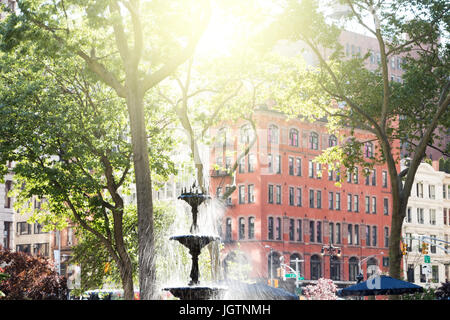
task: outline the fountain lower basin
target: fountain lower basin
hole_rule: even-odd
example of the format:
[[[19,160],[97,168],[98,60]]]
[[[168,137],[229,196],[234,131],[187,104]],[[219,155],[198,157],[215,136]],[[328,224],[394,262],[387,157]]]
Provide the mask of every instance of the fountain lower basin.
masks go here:
[[[163,288],[163,290],[169,291],[173,295],[178,298],[182,300],[209,300],[220,299],[223,295],[227,288],[223,287],[209,286],[182,286],[178,287],[171,287]]]

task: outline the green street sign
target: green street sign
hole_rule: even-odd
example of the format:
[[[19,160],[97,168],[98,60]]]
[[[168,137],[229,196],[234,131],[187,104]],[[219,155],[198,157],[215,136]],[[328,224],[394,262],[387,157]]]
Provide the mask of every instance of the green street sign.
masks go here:
[[[424,255],[424,263],[430,263],[430,256],[428,255]]]
[[[299,277],[299,280],[304,280],[304,277]]]
[[[294,273],[286,273],[285,276],[285,278],[296,278],[297,275]]]

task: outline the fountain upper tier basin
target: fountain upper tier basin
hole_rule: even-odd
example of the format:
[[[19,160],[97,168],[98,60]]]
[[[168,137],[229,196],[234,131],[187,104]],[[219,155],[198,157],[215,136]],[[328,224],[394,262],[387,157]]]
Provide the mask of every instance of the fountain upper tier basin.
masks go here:
[[[211,241],[220,240],[220,237],[212,235],[193,234],[189,234],[187,235],[175,235],[170,237],[170,240],[175,240],[179,242],[185,246],[190,249],[195,249],[200,250],[205,246],[211,242]]]
[[[177,198],[186,201],[192,207],[197,207],[206,200],[211,198],[210,196],[202,193],[187,192],[189,193],[183,193]]]

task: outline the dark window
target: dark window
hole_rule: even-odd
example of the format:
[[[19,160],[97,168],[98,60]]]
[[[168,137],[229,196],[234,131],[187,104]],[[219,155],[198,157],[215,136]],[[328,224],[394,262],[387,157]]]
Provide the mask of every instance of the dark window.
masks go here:
[[[319,137],[317,133],[313,132],[310,135],[309,139],[310,145],[310,149],[314,150],[318,150],[319,141]]]
[[[253,217],[249,217],[248,220],[248,239],[254,239],[254,230],[255,218]]]
[[[245,237],[245,220],[242,216],[240,219],[239,217],[239,239],[244,239]]]
[[[349,281],[356,281],[356,277],[359,273],[358,259],[354,257],[353,257],[349,259]]]
[[[387,171],[382,171],[382,187],[385,188],[387,187]]]
[[[354,212],[359,212],[359,197],[358,195],[354,195],[354,203],[353,208]]]
[[[341,200],[340,193],[336,192],[335,196],[336,198],[336,210],[340,210],[341,208]]]
[[[313,160],[309,160],[308,164],[308,168],[309,178],[314,178],[314,165],[312,161]]]
[[[383,206],[384,208],[383,209],[384,215],[388,215],[389,213],[389,205],[388,198],[384,198],[383,201],[384,206]]]
[[[248,203],[253,203],[255,202],[254,193],[254,186],[255,185],[252,184],[248,185]]]
[[[232,240],[232,222],[231,218],[227,218],[226,221],[226,240],[228,241]]]
[[[292,146],[298,147],[299,143],[298,142],[299,137],[298,130],[294,129],[290,129],[289,134],[289,145]]]
[[[310,208],[314,208],[314,190],[309,190],[309,206]]]
[[[310,235],[310,242],[314,242],[315,240],[315,223],[314,221],[310,221],[310,231],[309,229]]]
[[[248,172],[254,172],[256,164],[256,156],[253,154],[249,154],[248,157]]]
[[[334,196],[333,192],[329,192],[328,195],[329,205],[329,209],[332,210],[334,209]]]
[[[268,220],[268,238],[269,240],[273,240],[274,238],[274,222],[273,217],[269,217]]]
[[[310,276],[311,280],[317,280],[322,277],[321,262],[320,257],[316,255],[312,255],[310,261],[310,271],[311,275]]]
[[[297,222],[297,241],[302,241],[302,234],[303,236],[302,227],[302,220],[298,219]]]
[[[44,226],[44,225],[37,222],[35,223],[34,224],[34,234],[40,234],[47,233],[42,230]]]
[[[365,157],[370,158],[374,157],[373,156],[373,144],[370,142],[366,142],[364,146],[364,151]]]
[[[294,175],[294,159],[293,157],[289,157],[288,159],[289,175]]]
[[[330,276],[331,280],[338,281],[342,280],[341,279],[341,264],[339,258],[335,256],[330,256]]]
[[[336,136],[332,135],[331,135],[328,140],[328,143],[329,147],[332,147],[337,145],[337,140]]]
[[[329,241],[332,245],[334,242],[334,235],[335,237],[334,230],[334,223],[330,222],[329,225]]]
[[[290,219],[289,222],[289,239],[290,241],[294,241],[294,235],[295,221],[294,219]]]
[[[241,204],[245,203],[245,187],[246,186],[242,185],[240,186],[239,187],[239,204]]]
[[[26,222],[18,222],[17,225],[17,234],[22,235],[27,235],[31,234],[31,225]]]
[[[281,185],[277,185],[276,188],[277,191],[276,196],[276,202],[277,204],[281,204],[281,196],[282,198],[281,191],[282,193]]]
[[[317,221],[317,242],[320,243],[322,242],[322,223],[319,221]]]
[[[301,162],[302,164],[301,158],[296,158],[296,174],[297,176],[301,176],[302,174],[302,169]]]
[[[281,230],[282,226],[281,223],[281,219],[279,216],[277,219],[277,230],[276,228],[277,234],[277,240],[281,240]]]
[[[389,246],[389,229],[388,227],[384,227],[384,247],[388,248],[387,247]]]
[[[371,244],[371,230],[370,226],[366,226],[366,246],[370,246]]]
[[[268,203],[273,203],[273,185],[268,185]]]
[[[321,208],[322,199],[321,195],[321,191],[319,189],[316,193],[316,208],[320,208],[319,209]]]
[[[297,188],[297,206],[301,207],[302,205],[302,190],[301,188]]]
[[[348,244],[353,244],[353,226],[352,224],[348,224],[347,237]]]
[[[294,202],[295,202],[294,199],[295,198],[294,191],[294,187],[289,187],[289,205],[293,206],[295,205]]]
[[[12,187],[12,181],[8,180],[5,183],[5,198],[4,207],[7,208],[11,208],[11,198],[8,194]]]
[[[341,242],[341,225],[340,223],[336,223],[336,240],[335,238],[336,244],[340,244]]]

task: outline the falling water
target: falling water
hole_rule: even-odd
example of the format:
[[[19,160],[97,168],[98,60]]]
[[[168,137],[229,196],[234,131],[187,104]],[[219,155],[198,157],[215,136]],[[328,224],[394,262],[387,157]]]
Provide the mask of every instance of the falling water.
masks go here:
[[[171,287],[183,285],[189,282],[189,276],[192,264],[191,257],[188,250],[181,244],[177,241],[172,241],[168,239],[174,236],[187,235],[193,221],[191,212],[191,208],[185,201],[177,200],[173,204],[173,224],[168,228],[158,235],[157,244],[157,277],[159,292],[165,287]],[[202,235],[218,237],[220,232],[219,227],[221,218],[225,212],[225,207],[220,200],[214,199],[209,199],[203,204],[199,206],[198,220],[197,220],[199,228],[197,235]],[[205,247],[199,257],[200,282],[203,284],[211,282],[211,267],[209,251]],[[162,295],[166,294],[163,291]]]

